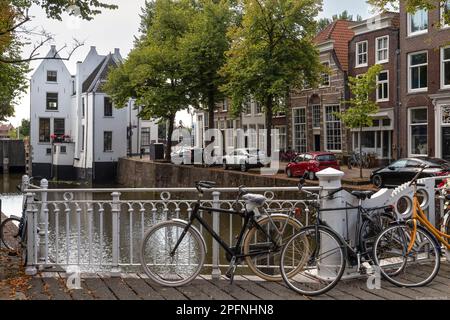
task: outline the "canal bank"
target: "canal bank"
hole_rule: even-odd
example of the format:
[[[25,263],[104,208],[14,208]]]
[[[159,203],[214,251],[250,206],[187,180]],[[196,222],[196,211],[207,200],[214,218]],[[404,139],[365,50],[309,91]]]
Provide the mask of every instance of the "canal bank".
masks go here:
[[[157,162],[135,158],[121,158],[119,161],[117,177],[117,183],[125,187],[144,188],[187,187],[193,187],[196,181],[201,180],[216,181],[218,187],[234,187],[242,185],[256,187],[291,187],[297,185],[299,178],[288,178],[284,174],[266,175],[261,175],[258,170],[252,170],[249,172],[243,172],[231,170],[224,170],[220,167],[216,167],[206,168],[198,166],[188,165],[176,165],[171,163]],[[344,176],[343,183],[345,188],[351,190],[356,189],[375,190],[372,184],[368,184],[356,185],[351,178],[346,180]],[[307,184],[314,185],[318,185],[318,181],[313,181],[307,180]]]

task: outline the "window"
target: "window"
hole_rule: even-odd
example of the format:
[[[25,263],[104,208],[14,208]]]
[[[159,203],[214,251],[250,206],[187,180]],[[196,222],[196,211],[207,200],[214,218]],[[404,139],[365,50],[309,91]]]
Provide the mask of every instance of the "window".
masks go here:
[[[360,67],[367,66],[367,60],[368,62],[367,55],[368,41],[364,41],[356,43],[356,67]]]
[[[278,134],[279,150],[286,150],[287,146],[287,141],[286,136],[287,134],[287,130],[286,126],[278,126],[274,128],[277,129],[278,129]]]
[[[229,100],[225,99],[224,98],[222,110],[223,112],[227,112],[228,110],[228,101]]]
[[[397,168],[402,168],[406,167],[407,161],[406,159],[401,159],[403,160],[399,160],[390,165],[390,167]]]
[[[104,116],[107,117],[112,117],[113,113],[113,107],[111,99],[108,97],[104,97]]]
[[[50,82],[57,82],[57,71],[47,71],[47,81]]]
[[[337,105],[333,106],[325,106],[325,117],[326,149],[329,151],[340,151],[342,147],[341,136],[341,121],[337,118],[336,113],[339,113],[340,109],[341,108]]]
[[[387,118],[386,119],[382,119],[382,126],[390,126],[391,124],[391,119]]]
[[[329,67],[330,63],[328,62],[324,63],[323,62],[323,66],[327,69],[321,75],[321,87],[326,87],[330,86],[330,80]]]
[[[312,124],[313,128],[320,128],[320,120],[321,114],[320,107],[322,106],[318,105],[313,105],[312,108]]]
[[[39,121],[39,142],[50,142],[50,118],[40,118]]]
[[[440,8],[441,22],[442,28],[448,28],[450,27],[450,23],[446,23],[445,18],[450,19],[450,1],[445,1],[445,3],[442,3],[441,10]]]
[[[251,103],[249,99],[245,99],[243,103],[243,104],[242,108],[245,115],[250,115],[251,113]]]
[[[408,59],[408,64],[409,68],[408,75],[409,91],[427,91],[427,80],[428,58],[428,52],[420,52],[416,53],[409,54]]]
[[[86,98],[82,97],[82,117],[85,117],[85,99]]]
[[[377,38],[376,39],[376,63],[385,63],[389,61],[389,36],[385,36]]]
[[[141,146],[149,146],[151,141],[149,140],[151,139],[150,132],[150,128],[142,128],[141,131]]]
[[[50,148],[46,148],[46,155],[51,155],[52,153],[52,149]]]
[[[379,102],[385,101],[389,101],[389,75],[388,71],[381,71],[377,77],[377,82],[376,97],[377,97],[376,101]]]
[[[52,111],[58,110],[58,93],[53,93],[47,92],[46,95],[46,109]]]
[[[82,135],[81,140],[81,151],[84,151],[85,147],[85,127],[86,126],[82,125],[81,130]]]
[[[427,33],[428,29],[428,12],[429,11],[421,9],[423,10],[418,10],[413,14],[408,13],[408,34],[409,36]]]
[[[262,112],[262,107],[260,103],[259,102],[255,102],[255,113],[257,114],[261,114]]]
[[[409,155],[427,155],[428,151],[428,146],[427,129],[428,131],[427,122],[427,108],[417,108],[409,110],[409,136],[411,137]]]
[[[307,147],[306,128],[306,108],[298,108],[293,110],[293,129],[294,133],[293,142],[293,147],[295,151],[300,152],[306,152]]]
[[[105,131],[104,134],[104,152],[111,152],[112,150],[112,131]]]
[[[60,153],[66,153],[67,151],[66,146],[60,146]]]
[[[441,87],[444,88],[450,88],[450,46],[443,48],[441,48],[441,62],[442,60],[441,67]]]
[[[63,136],[65,133],[65,120],[64,118],[58,119],[55,118],[54,121],[54,129],[53,131],[54,135],[58,136]]]

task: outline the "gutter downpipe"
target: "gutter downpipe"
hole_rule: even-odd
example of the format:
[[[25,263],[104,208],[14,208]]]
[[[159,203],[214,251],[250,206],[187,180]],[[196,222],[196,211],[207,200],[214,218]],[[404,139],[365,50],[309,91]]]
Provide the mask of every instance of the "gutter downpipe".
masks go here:
[[[93,143],[92,154],[93,152],[92,159],[92,179],[94,182],[95,178],[95,97],[95,91],[93,91],[93,130],[93,134],[92,132],[93,140],[92,138]]]
[[[396,130],[395,129],[396,140],[396,159],[400,159],[401,155],[400,144],[400,113],[401,101],[400,97],[401,93],[400,86],[401,81],[400,76],[400,58],[401,50],[398,44],[398,47],[396,51],[396,73],[397,83],[396,88],[397,94],[394,114],[395,120],[396,126],[395,124]],[[399,40],[399,30],[397,30],[397,37]],[[400,41],[397,42],[400,43]]]

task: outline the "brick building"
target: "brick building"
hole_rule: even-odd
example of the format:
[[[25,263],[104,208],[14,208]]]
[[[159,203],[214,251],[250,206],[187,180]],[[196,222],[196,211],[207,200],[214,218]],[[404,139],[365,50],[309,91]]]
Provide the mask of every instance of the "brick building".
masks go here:
[[[376,64],[382,65],[383,69],[377,79],[377,88],[370,98],[377,102],[380,111],[373,116],[373,126],[363,128],[361,144],[363,150],[375,155],[379,163],[389,163],[397,149],[398,139],[395,121],[399,103],[398,85],[399,51],[399,13],[388,12],[360,22],[349,28],[354,31],[355,35],[349,43],[349,75],[353,77],[366,73],[370,67]],[[359,151],[359,144],[360,134],[359,129],[352,129],[350,133],[350,149]]]
[[[332,23],[316,36],[315,42],[320,53],[320,61],[329,68],[330,72],[322,75],[321,83],[318,88],[309,88],[305,84],[305,88],[293,90],[290,96],[290,107],[287,114],[288,145],[296,152],[317,151],[331,151],[342,157],[348,153],[347,133],[344,129],[340,120],[335,116],[335,112],[340,112],[344,106],[343,102],[349,98],[349,92],[347,84],[348,76],[348,43],[354,37],[354,32],[349,28],[355,23],[344,20],[337,20]]]
[[[439,157],[450,161],[450,27],[442,24],[442,11],[438,9],[432,11],[420,10],[413,14],[406,13],[405,7],[400,5],[400,43],[401,55],[400,59],[401,105],[399,119],[400,141],[401,148],[399,153],[400,157],[424,155]]]

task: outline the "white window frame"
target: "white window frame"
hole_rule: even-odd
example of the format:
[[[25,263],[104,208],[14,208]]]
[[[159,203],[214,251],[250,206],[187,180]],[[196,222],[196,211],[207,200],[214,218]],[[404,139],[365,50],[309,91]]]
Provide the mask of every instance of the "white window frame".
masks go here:
[[[321,106],[320,104],[316,104],[311,106],[312,122],[313,129],[320,129],[321,111]],[[317,126],[313,126],[317,123],[315,123],[315,117],[318,110],[319,120],[319,122]]]
[[[228,101],[229,100],[225,99],[224,98],[222,108],[222,112],[228,112]]]
[[[376,63],[380,64],[389,62],[389,35],[384,35],[386,36],[377,37],[375,40],[375,59]],[[377,40],[383,39],[386,38],[387,40],[387,47],[385,48],[380,49],[379,46],[379,41]],[[386,51],[386,59],[382,60],[378,60],[378,53],[381,51]]]
[[[450,28],[450,24],[445,24],[444,19],[444,11],[443,7],[440,6],[440,17],[441,25],[441,29],[445,29]],[[447,5],[450,5],[450,2],[447,2]],[[449,9],[450,11],[450,8]]]
[[[356,48],[355,53],[356,57],[355,66],[356,68],[361,67],[367,67],[368,65],[368,42],[369,41],[365,40],[356,43]],[[365,54],[366,56],[366,62],[361,64],[359,64],[359,56]],[[366,47],[366,49],[365,53],[359,52],[359,45],[365,43]]]
[[[425,50],[423,51],[413,52],[408,54],[407,57],[408,71],[407,69],[408,91],[410,93],[420,92],[424,92],[428,91],[428,67],[429,57],[428,52],[429,51]],[[413,67],[420,67],[426,65],[427,67],[427,86],[423,88],[412,89],[412,74],[411,70],[412,70],[411,62],[411,58],[413,55],[422,54],[422,53],[426,53],[427,57],[427,63],[425,64],[416,65]]]
[[[414,14],[420,11],[426,11],[427,21],[428,26],[427,29],[422,30],[414,32],[411,31],[412,24],[411,23],[411,19],[413,15],[409,13],[407,13],[407,37],[420,35],[428,33],[429,23],[428,10],[422,9],[418,10],[414,13]]]
[[[343,141],[343,134],[342,136],[343,130],[343,125],[341,120],[335,121],[332,122],[339,122],[340,124],[340,129],[341,149],[336,150],[330,149],[328,149],[328,142],[327,127],[327,123],[329,123],[329,121],[327,121],[327,117],[326,108],[329,107],[334,107],[338,106],[340,112],[341,108],[341,105],[337,104],[328,104],[323,106],[323,112],[324,138],[324,147],[325,151],[330,152],[338,153],[342,153]]]
[[[305,151],[303,151],[299,149],[300,153],[304,153],[307,152],[308,146],[308,125],[307,112],[306,107],[297,107],[292,109],[292,149],[297,152],[296,145],[295,126],[296,126],[295,119],[295,111],[298,110],[303,109],[305,113],[305,121],[304,123],[300,123],[300,125],[303,124],[305,125]]]
[[[407,112],[408,124],[408,134],[409,140],[407,141],[408,145],[408,155],[409,157],[420,156],[428,156],[429,144],[429,139],[427,134],[427,153],[425,154],[416,154],[412,153],[411,147],[412,141],[412,132],[411,127],[415,125],[425,125],[425,123],[416,124],[412,124],[411,121],[411,113],[413,110],[422,109],[426,109],[427,111],[427,123],[426,121],[427,130],[428,132],[429,120],[428,113],[428,109],[426,106],[418,107],[409,108]]]
[[[389,77],[389,70],[383,70],[379,73],[386,73],[387,75],[387,79],[382,81],[379,80],[379,75],[377,75],[376,84],[376,102],[385,102],[389,101],[389,92],[390,88]],[[379,99],[379,92],[380,86],[378,86],[384,84],[387,83],[387,97],[382,99]]]
[[[321,73],[319,89],[320,88],[330,87],[331,85],[331,75],[329,73],[323,72],[324,73]],[[327,85],[323,85],[322,78],[323,76],[327,76],[328,78],[328,83]],[[324,65],[328,65],[328,69],[330,69],[331,64],[330,61],[323,61],[322,64]]]
[[[444,61],[444,51],[445,49],[449,49],[450,51],[450,45],[441,48],[440,57],[440,65],[441,83],[441,89],[450,89],[450,83],[446,85],[444,82],[445,76],[445,66],[444,68],[445,63],[449,63],[449,65],[450,65],[450,59],[448,59]]]

